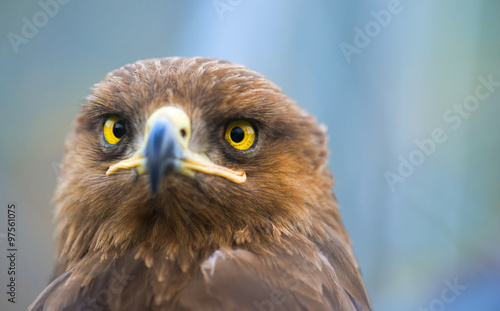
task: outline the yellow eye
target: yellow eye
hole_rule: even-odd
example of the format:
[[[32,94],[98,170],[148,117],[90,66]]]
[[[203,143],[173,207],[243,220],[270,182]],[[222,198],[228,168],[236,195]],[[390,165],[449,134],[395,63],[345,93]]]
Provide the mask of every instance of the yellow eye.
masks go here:
[[[121,138],[125,135],[126,131],[124,124],[116,117],[112,116],[107,119],[104,125],[103,130],[104,139],[108,144],[113,145],[120,141]]]
[[[255,131],[252,125],[246,121],[241,120],[237,121],[232,121],[227,128],[225,135],[225,139],[235,148],[239,150],[246,150],[252,147],[254,143],[255,139]]]

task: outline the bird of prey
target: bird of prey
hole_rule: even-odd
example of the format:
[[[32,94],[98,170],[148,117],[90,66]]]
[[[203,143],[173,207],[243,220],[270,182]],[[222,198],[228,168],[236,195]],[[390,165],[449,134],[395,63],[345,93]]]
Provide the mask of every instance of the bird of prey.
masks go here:
[[[56,219],[57,257],[54,279],[32,304],[29,310],[310,310],[372,310],[360,272],[332,190],[334,182],[327,165],[328,158],[326,129],[262,75],[237,64],[210,58],[164,58],[139,61],[111,72],[94,87],[76,118],[66,141],[62,170],[54,198]]]

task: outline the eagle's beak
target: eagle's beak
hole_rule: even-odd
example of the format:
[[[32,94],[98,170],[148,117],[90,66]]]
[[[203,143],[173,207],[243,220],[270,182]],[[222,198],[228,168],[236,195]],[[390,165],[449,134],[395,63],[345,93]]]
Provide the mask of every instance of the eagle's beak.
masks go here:
[[[143,146],[130,158],[110,166],[106,174],[110,175],[121,169],[127,169],[136,168],[139,175],[147,172],[149,175],[149,180],[152,192],[156,193],[160,183],[164,175],[173,172],[189,176],[194,176],[194,171],[199,171],[208,174],[217,175],[228,179],[236,183],[243,183],[246,179],[246,175],[244,171],[238,171],[217,165],[211,161],[205,154],[199,154],[191,151],[188,146],[191,130],[189,117],[180,109],[176,107],[168,106],[159,109],[153,113],[147,121]]]

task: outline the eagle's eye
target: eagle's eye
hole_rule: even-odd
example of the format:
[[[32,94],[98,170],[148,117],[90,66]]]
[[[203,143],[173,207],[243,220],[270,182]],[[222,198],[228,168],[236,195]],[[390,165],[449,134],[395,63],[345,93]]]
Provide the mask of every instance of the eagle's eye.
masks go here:
[[[121,122],[120,122],[119,118],[118,118],[114,116],[108,118],[104,124],[103,129],[103,133],[105,141],[106,142],[111,145],[113,145],[120,141],[123,136],[125,135],[126,131],[125,125]]]
[[[230,122],[226,130],[225,139],[235,148],[239,150],[247,150],[253,146],[255,141],[255,131],[253,127],[249,122],[243,120],[234,121]]]

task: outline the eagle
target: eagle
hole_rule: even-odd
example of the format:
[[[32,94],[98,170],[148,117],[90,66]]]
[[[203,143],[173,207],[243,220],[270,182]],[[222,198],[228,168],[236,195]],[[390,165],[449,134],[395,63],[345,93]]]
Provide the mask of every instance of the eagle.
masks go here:
[[[111,72],[95,85],[80,110],[67,137],[61,173],[54,196],[57,250],[53,280],[31,305],[28,310],[288,310],[372,310],[350,240],[339,213],[337,201],[332,189],[334,182],[327,163],[328,156],[326,129],[262,75],[244,67],[221,59],[171,57],[138,61]]]

